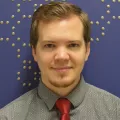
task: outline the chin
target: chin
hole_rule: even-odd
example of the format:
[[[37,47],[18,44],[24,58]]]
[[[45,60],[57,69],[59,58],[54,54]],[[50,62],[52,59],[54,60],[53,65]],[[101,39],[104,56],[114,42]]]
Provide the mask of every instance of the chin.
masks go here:
[[[59,81],[57,77],[57,80],[49,80],[50,84],[55,87],[65,88],[71,86],[75,82],[75,80],[69,80],[69,79],[65,80],[64,78],[63,79],[61,78]],[[61,79],[62,79],[62,80]]]

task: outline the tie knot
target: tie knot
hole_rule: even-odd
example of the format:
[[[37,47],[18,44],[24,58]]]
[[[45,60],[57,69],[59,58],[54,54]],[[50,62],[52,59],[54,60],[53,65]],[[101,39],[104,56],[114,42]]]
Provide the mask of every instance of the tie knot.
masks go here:
[[[68,99],[64,98],[61,98],[56,101],[56,106],[61,113],[64,114],[69,114],[70,109],[71,105],[70,101]]]

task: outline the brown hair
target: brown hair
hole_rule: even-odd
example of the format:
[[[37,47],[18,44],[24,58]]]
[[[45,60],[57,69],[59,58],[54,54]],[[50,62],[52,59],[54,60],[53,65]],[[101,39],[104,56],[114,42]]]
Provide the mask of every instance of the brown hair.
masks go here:
[[[35,48],[37,44],[38,40],[38,25],[40,21],[45,22],[49,22],[53,20],[57,20],[58,18],[58,20],[66,18],[68,18],[73,15],[74,15],[78,16],[83,24],[84,28],[84,37],[85,43],[91,42],[90,41],[90,22],[87,14],[83,11],[82,10],[82,9],[75,5],[70,3],[64,2],[51,2],[48,4],[46,4],[39,7],[34,13],[32,19],[31,27],[30,32],[30,42],[31,46],[33,46]]]

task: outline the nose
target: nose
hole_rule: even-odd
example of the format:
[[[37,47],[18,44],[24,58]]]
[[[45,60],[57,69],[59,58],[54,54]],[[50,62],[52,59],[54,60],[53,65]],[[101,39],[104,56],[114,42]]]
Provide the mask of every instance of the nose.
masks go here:
[[[59,48],[57,51],[56,49],[55,60],[56,60],[59,61],[57,60],[62,61],[68,61],[69,59],[69,54],[67,49],[63,47]]]

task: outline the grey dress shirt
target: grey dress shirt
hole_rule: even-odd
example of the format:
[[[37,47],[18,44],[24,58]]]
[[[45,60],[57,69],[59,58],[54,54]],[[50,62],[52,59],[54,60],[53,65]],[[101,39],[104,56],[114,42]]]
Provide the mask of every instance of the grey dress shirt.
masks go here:
[[[74,90],[67,96],[65,97],[67,98],[71,101],[72,105],[72,107],[70,111],[70,119],[73,120],[120,120],[120,99],[117,97],[105,91],[95,87],[87,83],[86,84],[83,77],[82,77],[80,82]],[[59,97],[51,91],[41,82],[40,82],[39,86],[36,88],[26,93],[9,104],[0,110],[0,120],[59,120],[60,116],[59,112],[56,110],[55,105],[54,107],[56,101]]]

